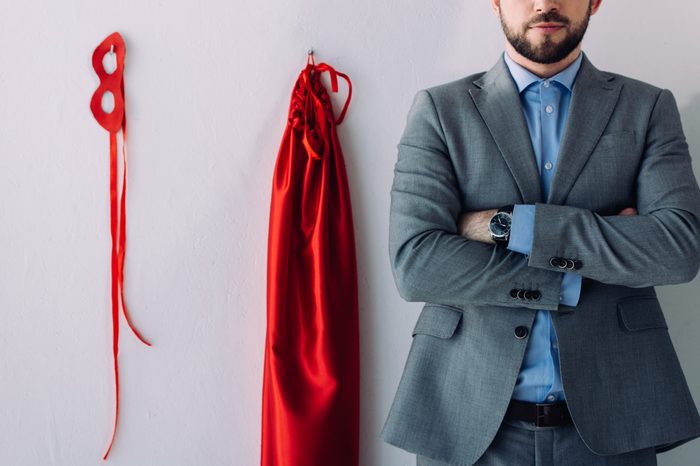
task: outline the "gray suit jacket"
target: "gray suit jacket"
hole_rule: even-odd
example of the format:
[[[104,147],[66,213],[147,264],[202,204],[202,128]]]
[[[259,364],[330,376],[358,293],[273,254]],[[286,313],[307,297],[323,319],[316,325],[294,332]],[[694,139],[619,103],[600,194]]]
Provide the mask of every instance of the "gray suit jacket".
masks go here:
[[[700,435],[700,420],[676,355],[653,286],[691,281],[700,264],[700,195],[673,94],[632,79],[599,71],[585,57],[574,85],[569,114],[549,199],[542,204],[539,176],[517,89],[502,58],[491,71],[417,93],[401,140],[392,191],[390,231],[390,256],[398,290],[405,300],[426,302],[416,325],[407,363],[382,434],[385,441],[415,453],[456,465],[471,465],[481,456],[495,436],[512,394],[527,342],[513,334],[517,326],[531,327],[537,309],[550,309],[558,338],[563,386],[574,423],[586,445],[597,454],[616,454],[652,446],[661,452]],[[466,240],[456,232],[459,212],[483,210],[518,203],[537,204],[533,248],[529,257],[497,247]],[[577,272],[584,277],[580,302],[576,307],[558,305],[562,275],[555,258],[577,260]],[[539,290],[539,299],[522,300],[511,290]],[[616,216],[619,211],[630,206],[638,208],[638,216]]]

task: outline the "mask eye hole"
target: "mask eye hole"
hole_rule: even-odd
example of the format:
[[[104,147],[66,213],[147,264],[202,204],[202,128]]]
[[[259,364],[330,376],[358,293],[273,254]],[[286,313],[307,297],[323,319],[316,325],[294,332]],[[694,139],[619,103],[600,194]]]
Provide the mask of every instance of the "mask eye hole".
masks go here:
[[[102,61],[102,65],[104,70],[107,74],[112,74],[116,71],[117,67],[117,57],[116,53],[111,52],[107,52],[103,57]]]
[[[106,114],[110,114],[114,110],[115,104],[114,94],[110,91],[105,91],[101,99],[101,108]]]

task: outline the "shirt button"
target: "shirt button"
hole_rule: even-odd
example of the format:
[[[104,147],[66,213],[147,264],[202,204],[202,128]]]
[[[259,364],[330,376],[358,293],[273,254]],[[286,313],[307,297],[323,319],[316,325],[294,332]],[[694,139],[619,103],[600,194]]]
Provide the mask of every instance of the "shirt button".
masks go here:
[[[544,166],[545,169],[547,170],[551,170],[553,168],[553,164],[551,162],[547,162]]]
[[[547,105],[545,108],[546,113],[551,114],[554,110],[554,109],[551,105]]]
[[[549,88],[550,86],[550,81],[547,80],[543,82],[543,84],[545,88]]]
[[[552,402],[554,402],[556,398],[554,397],[556,396],[549,394],[551,395],[547,396],[547,401]]]
[[[562,301],[563,301],[564,298],[563,295],[560,295],[559,300]]]

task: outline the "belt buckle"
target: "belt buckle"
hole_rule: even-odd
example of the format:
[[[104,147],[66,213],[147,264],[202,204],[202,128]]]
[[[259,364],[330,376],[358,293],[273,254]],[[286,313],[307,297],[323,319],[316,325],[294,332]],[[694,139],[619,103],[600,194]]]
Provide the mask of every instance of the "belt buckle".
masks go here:
[[[535,425],[538,427],[546,427],[549,425],[546,421],[549,409],[551,405],[545,404],[536,404],[536,414]]]

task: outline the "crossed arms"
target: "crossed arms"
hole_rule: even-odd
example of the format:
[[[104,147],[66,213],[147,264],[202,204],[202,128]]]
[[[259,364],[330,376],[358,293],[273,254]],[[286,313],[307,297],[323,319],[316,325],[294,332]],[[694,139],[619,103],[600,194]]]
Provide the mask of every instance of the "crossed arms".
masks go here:
[[[416,98],[400,143],[392,192],[390,227],[390,257],[398,289],[404,299],[461,306],[469,304],[557,310],[562,273],[550,264],[551,257],[575,250],[583,266],[577,272],[586,278],[609,284],[639,287],[686,282],[696,276],[700,262],[700,191],[693,175],[691,162],[675,102],[670,92],[660,91],[646,129],[643,157],[637,173],[635,213],[626,209],[618,215],[606,216],[579,207],[537,203],[532,250],[529,257],[491,244],[482,235],[487,232],[481,223],[487,214],[476,215],[477,220],[462,212],[459,188],[434,102],[424,90]],[[508,292],[515,287],[541,290],[541,300],[531,303],[513,300]],[[470,226],[478,233],[470,235]]]

